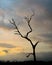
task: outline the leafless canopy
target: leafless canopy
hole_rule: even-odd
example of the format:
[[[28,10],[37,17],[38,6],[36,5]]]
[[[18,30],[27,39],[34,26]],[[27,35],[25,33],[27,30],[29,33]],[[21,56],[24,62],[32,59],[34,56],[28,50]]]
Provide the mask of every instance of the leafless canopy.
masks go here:
[[[11,24],[15,26],[15,28],[17,31],[16,32],[23,38],[27,39],[31,44],[33,47],[33,44],[31,40],[31,39],[28,38],[28,35],[32,32],[32,28],[30,24],[31,20],[34,15],[34,13],[29,17],[24,17],[24,18],[27,22],[28,25],[30,29],[26,34],[25,36],[22,35],[18,28],[18,27],[15,22],[13,18],[12,21],[10,21]],[[37,44],[36,42],[35,46]],[[38,40],[38,42],[39,42],[39,41]]]

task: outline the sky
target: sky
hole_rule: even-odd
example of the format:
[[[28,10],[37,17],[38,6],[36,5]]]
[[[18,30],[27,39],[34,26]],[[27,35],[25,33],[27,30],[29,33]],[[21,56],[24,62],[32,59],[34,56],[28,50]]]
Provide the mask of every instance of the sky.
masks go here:
[[[46,57],[46,59],[48,58],[49,59],[48,53],[50,55],[52,52],[52,0],[0,0],[0,57],[2,57],[2,59],[0,59],[1,60],[5,60],[6,57],[6,61],[7,60],[11,60],[10,61],[17,57],[18,56],[14,54],[32,52],[32,48],[30,42],[25,39],[21,38],[20,35],[16,35],[14,34],[15,32],[14,26],[8,21],[12,19],[12,17],[15,21],[15,22],[19,29],[23,36],[24,35],[29,31],[29,28],[25,19],[24,18],[25,16],[29,17],[28,16],[32,15],[32,9],[35,13],[35,14],[32,19],[30,23],[31,23],[32,30],[33,30],[31,34],[29,34],[29,37],[32,41],[34,45],[37,41],[40,41],[36,48],[36,53],[40,53],[39,54],[40,57],[38,58],[42,57],[40,58]],[[44,55],[40,56],[41,53],[46,53],[44,57]],[[52,57],[51,55],[51,59],[52,61]],[[7,58],[7,56],[8,56],[10,57]],[[12,56],[13,55],[15,56]],[[47,54],[47,57],[46,56]]]

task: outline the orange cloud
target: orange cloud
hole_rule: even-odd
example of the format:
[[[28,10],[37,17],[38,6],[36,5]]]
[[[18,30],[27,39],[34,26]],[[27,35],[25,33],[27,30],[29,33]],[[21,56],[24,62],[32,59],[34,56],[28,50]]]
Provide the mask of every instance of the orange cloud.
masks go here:
[[[23,52],[23,51],[22,47],[14,47],[16,48],[11,48],[9,51],[9,53],[19,53]]]
[[[2,51],[8,48],[0,47],[0,56],[5,56],[6,54],[6,53]]]
[[[5,56],[7,54],[4,52],[0,51],[0,56]]]
[[[14,54],[23,52],[23,48],[21,47],[10,48],[0,47],[0,56],[5,56],[9,54]],[[3,50],[9,51],[7,53]]]

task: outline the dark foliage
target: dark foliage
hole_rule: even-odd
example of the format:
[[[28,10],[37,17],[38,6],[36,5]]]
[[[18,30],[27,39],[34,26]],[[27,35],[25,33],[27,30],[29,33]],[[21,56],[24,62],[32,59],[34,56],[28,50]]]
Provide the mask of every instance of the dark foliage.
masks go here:
[[[45,64],[49,65],[47,64],[52,65],[52,61],[47,62],[43,61],[39,61],[33,62],[35,61],[30,61],[18,62],[12,62],[6,61],[8,62],[0,61],[0,65],[3,64],[12,64],[17,65],[15,64],[19,65],[17,64],[21,65],[19,64],[24,65],[22,64],[26,65],[24,64],[28,65],[27,64],[35,65],[33,64],[38,65],[45,65]]]

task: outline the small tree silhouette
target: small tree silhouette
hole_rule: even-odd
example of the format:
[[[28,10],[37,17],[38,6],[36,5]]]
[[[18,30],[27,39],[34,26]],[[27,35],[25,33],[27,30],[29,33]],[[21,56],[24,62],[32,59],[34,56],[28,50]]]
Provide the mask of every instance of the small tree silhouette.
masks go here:
[[[24,38],[29,41],[32,47],[33,51],[33,53],[28,54],[28,56],[26,57],[28,57],[32,54],[33,54],[34,60],[35,62],[36,60],[35,49],[37,45],[39,42],[38,40],[34,45],[33,43],[29,37],[28,36],[32,31],[32,26],[31,28],[30,22],[33,16],[34,16],[34,12],[30,17],[25,17],[25,21],[26,20],[28,25],[30,29],[26,34],[25,36],[22,35],[18,28],[18,27],[15,22],[13,18],[11,22],[11,20],[9,20],[12,25],[14,25],[16,30],[17,30],[16,33],[17,34],[18,34],[23,38]]]

